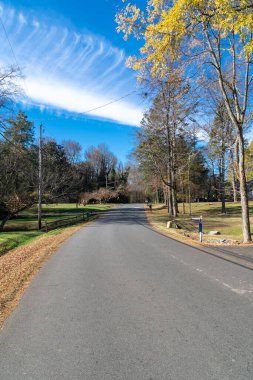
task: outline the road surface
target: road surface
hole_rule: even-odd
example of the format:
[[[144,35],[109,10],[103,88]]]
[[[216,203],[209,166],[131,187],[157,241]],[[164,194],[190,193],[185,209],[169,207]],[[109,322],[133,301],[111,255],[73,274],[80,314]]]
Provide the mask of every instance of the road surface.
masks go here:
[[[81,230],[63,244],[59,250],[49,259],[25,293],[21,302],[0,333],[0,380],[44,379],[89,380],[160,380],[253,379],[253,272],[165,237],[153,231],[148,225],[141,205],[129,205],[115,209]]]

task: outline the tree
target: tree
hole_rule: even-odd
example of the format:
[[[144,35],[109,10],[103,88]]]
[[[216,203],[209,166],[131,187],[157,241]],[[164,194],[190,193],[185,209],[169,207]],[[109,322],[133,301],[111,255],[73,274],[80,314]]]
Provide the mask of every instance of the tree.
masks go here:
[[[177,216],[177,181],[176,179],[178,167],[177,141],[179,136],[184,133],[185,135],[189,134],[188,127],[192,122],[190,120],[195,111],[195,101],[192,102],[190,90],[189,86],[184,82],[180,75],[180,70],[176,70],[172,68],[167,81],[160,82],[160,86],[159,91],[153,101],[152,105],[149,110],[144,116],[141,124],[142,128],[137,134],[140,143],[137,149],[137,156],[146,168],[146,172],[150,171],[156,172],[167,189],[165,191],[167,202],[169,216]]]
[[[10,108],[11,105],[15,99],[17,95],[20,95],[21,91],[19,86],[18,84],[20,77],[21,79],[21,74],[20,69],[14,66],[9,66],[11,67],[1,67],[0,70],[0,109],[6,108]]]
[[[233,126],[226,109],[225,105],[223,101],[222,101],[217,104],[215,111],[215,115],[212,123],[209,130],[209,156],[212,157],[212,160],[217,162],[217,164],[219,175],[219,192],[221,203],[221,212],[226,214],[225,197],[225,174],[228,167],[228,154],[232,149],[235,142],[235,137],[233,134]]]
[[[147,3],[146,9],[142,11],[134,5],[127,5],[117,17],[119,26],[118,30],[123,32],[126,38],[130,33],[138,33],[144,40],[144,45],[141,50],[142,58],[132,58],[130,63],[134,69],[140,70],[149,63],[151,75],[163,77],[166,73],[168,59],[187,65],[186,75],[197,69],[203,72],[207,79],[211,71],[218,82],[221,95],[234,128],[237,134],[239,150],[239,162],[240,190],[242,210],[242,222],[243,238],[245,242],[251,241],[250,225],[245,170],[245,150],[244,131],[250,116],[249,107],[249,95],[252,88],[253,21],[252,2],[248,0],[238,0],[237,2],[216,0],[177,0],[173,2],[166,0],[152,0]]]
[[[8,67],[1,67],[0,70],[0,108],[1,112],[0,117],[0,137],[7,138],[3,136],[6,129],[6,111],[10,109],[17,95],[20,95],[21,91],[18,82],[21,76],[20,69],[13,66]]]
[[[128,193],[130,201],[130,202],[134,203],[139,202],[143,202],[147,196],[147,187],[142,172],[138,166],[132,163],[129,167],[128,189]]]
[[[253,141],[251,141],[251,142],[247,148],[246,151],[246,158],[245,162],[246,166],[246,173],[247,181],[253,180]]]
[[[175,217],[177,214],[177,202],[178,196],[184,203],[187,197],[190,204],[192,197],[203,197],[205,186],[204,176],[208,173],[202,156],[196,147],[196,139],[193,132],[194,131],[193,124],[188,125],[190,122],[191,108],[186,106],[184,102],[185,98],[180,96],[180,88],[177,82],[176,91],[172,91],[172,87],[167,94],[163,91],[155,98],[151,107],[145,114],[141,124],[141,128],[137,133],[138,144],[135,155],[140,164],[140,168],[147,183],[152,184],[152,189],[158,192],[159,188],[163,188],[164,198],[168,208],[168,215]]]
[[[183,213],[185,213],[185,207],[184,203],[188,201],[189,209],[189,213],[191,216],[191,203],[193,199],[197,201],[202,200],[207,198],[207,194],[208,170],[204,156],[202,153],[202,148],[198,148],[197,143],[197,139],[195,135],[180,135],[177,139],[177,181],[178,195],[183,203]]]
[[[85,154],[86,159],[93,169],[96,177],[97,185],[97,189],[101,187],[108,187],[108,177],[110,173],[115,167],[117,163],[117,158],[109,149],[105,144],[101,144],[96,147],[91,146],[87,150]]]
[[[61,143],[63,147],[67,158],[70,163],[75,164],[79,163],[81,159],[80,154],[82,150],[80,143],[72,140],[65,140]]]
[[[44,201],[49,202],[63,200],[68,200],[70,196],[77,200],[79,193],[78,189],[76,189],[75,182],[74,178],[75,172],[74,168],[68,160],[64,149],[62,145],[57,144],[55,141],[51,140],[43,144],[42,163],[42,192]]]
[[[0,160],[1,164],[0,177],[0,194],[2,215],[0,215],[1,223],[0,230],[2,230],[6,222],[12,217],[18,213],[32,206],[35,201],[36,181],[34,184],[34,179],[36,171],[36,155],[33,144],[34,138],[34,132],[33,123],[28,120],[26,115],[20,111],[16,118],[12,118],[7,121],[5,130],[3,134],[4,140],[0,142]]]
[[[19,111],[15,118],[11,117],[13,118],[8,119],[8,128],[5,130],[4,135],[7,141],[10,140],[15,144],[19,146],[19,148],[28,149],[34,141],[34,133],[33,122],[29,121],[27,116],[23,111]]]
[[[141,164],[141,168],[147,177],[153,177],[154,173],[159,178],[166,187],[168,211],[169,216],[176,216],[176,193],[174,177],[175,179],[175,168],[173,156],[174,139],[173,137],[174,133],[172,133],[170,120],[164,100],[165,101],[164,92],[156,97],[150,110],[145,114],[141,123],[141,130],[137,132],[138,146],[136,150],[136,157]]]

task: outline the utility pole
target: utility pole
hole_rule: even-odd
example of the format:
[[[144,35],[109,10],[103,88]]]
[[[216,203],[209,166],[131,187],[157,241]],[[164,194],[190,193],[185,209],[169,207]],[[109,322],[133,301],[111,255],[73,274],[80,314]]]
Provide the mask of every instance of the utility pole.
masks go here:
[[[39,133],[39,148],[38,155],[39,163],[38,182],[38,230],[41,230],[42,226],[42,124],[40,124]]]

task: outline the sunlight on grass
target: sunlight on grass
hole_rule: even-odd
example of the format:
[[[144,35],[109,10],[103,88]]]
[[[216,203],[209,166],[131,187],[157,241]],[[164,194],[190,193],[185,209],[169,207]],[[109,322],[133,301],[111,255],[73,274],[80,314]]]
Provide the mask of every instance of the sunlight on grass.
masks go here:
[[[25,244],[42,235],[44,233],[37,231],[32,231],[26,232],[28,231],[23,231],[21,232],[1,232],[0,235],[0,256],[7,252],[8,251],[17,247],[21,245]]]
[[[7,222],[5,227],[5,231],[0,233],[0,256],[8,251],[28,242],[29,242],[44,233],[37,231],[37,208],[33,207],[32,209],[26,210]],[[73,221],[73,216],[80,215],[87,212],[94,212],[96,213],[106,211],[115,206],[111,204],[98,204],[76,207],[76,204],[52,204],[48,205],[43,205],[42,212],[42,221],[51,222],[69,218]],[[64,228],[63,226],[62,228],[58,228],[54,231],[49,232],[49,234],[59,234]]]
[[[187,229],[197,232],[198,230],[198,223],[191,220],[191,217],[203,217],[203,230],[205,234],[213,230],[217,230],[221,233],[222,237],[238,240],[242,240],[241,213],[241,206],[239,202],[235,203],[229,202],[227,204],[227,214],[221,214],[221,204],[218,202],[212,203],[204,202],[202,203],[191,203],[191,216],[189,216],[189,208],[187,204],[185,206],[185,214],[183,214],[183,205],[179,203],[179,214],[176,219],[180,225],[180,223]],[[166,224],[169,219],[167,209],[164,205],[158,204],[153,206],[153,211],[150,216],[153,222],[159,226],[166,226]],[[250,207],[251,225],[253,222],[253,202],[250,202]]]

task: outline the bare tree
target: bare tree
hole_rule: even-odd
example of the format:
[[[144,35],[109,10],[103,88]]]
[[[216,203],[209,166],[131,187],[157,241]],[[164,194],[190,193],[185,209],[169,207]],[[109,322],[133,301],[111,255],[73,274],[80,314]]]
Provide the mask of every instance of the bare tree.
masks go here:
[[[81,154],[82,148],[80,143],[72,140],[63,140],[62,145],[64,149],[67,159],[73,164],[77,164],[81,159]]]
[[[104,187],[108,187],[108,177],[110,173],[117,163],[117,158],[109,149],[106,144],[101,144],[96,147],[92,147],[88,148],[85,154],[86,160],[90,163],[94,170],[95,174],[97,178],[97,188]]]

